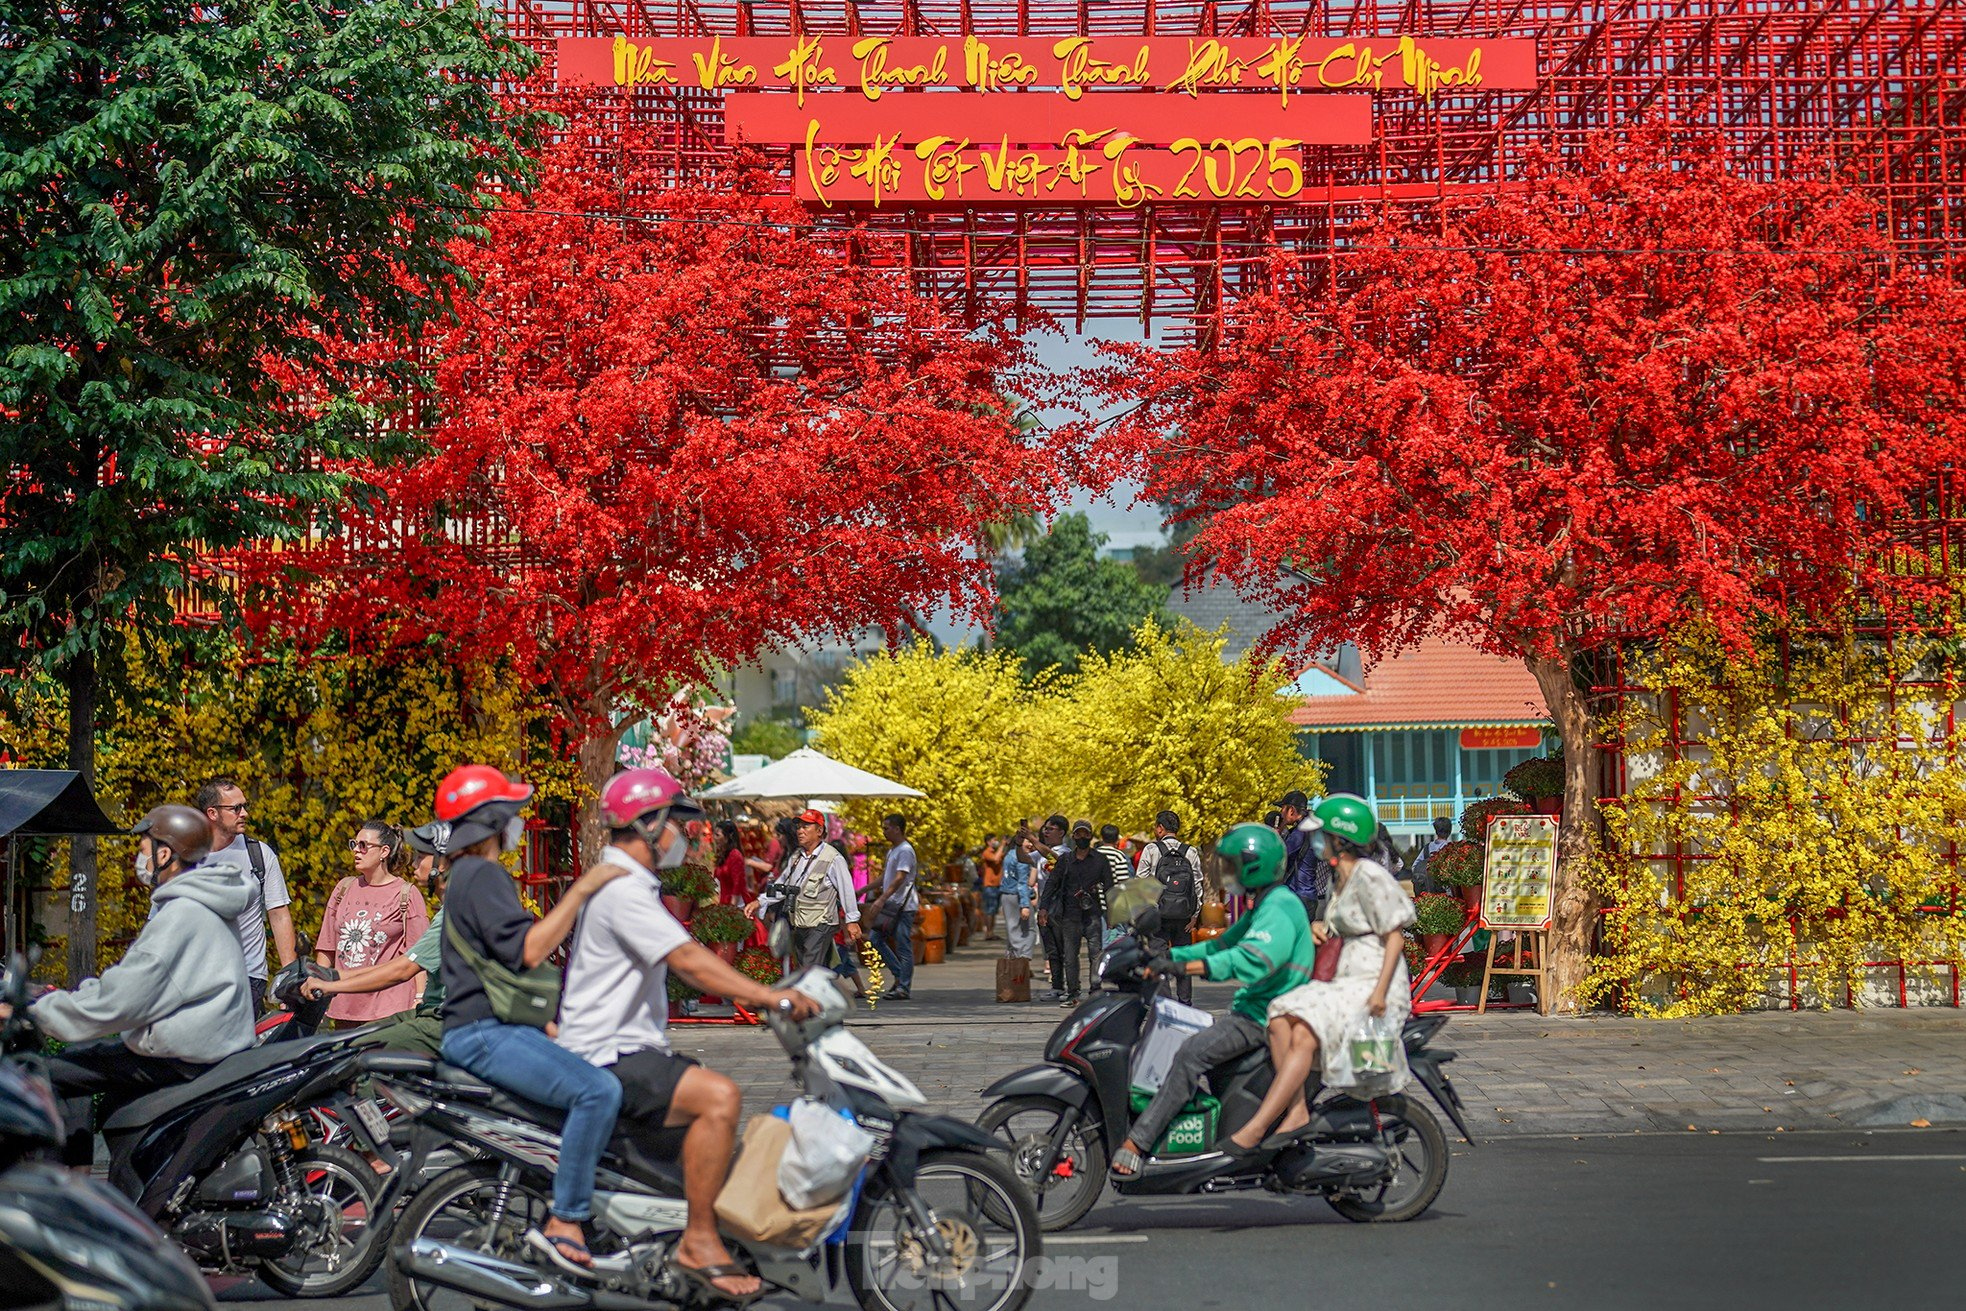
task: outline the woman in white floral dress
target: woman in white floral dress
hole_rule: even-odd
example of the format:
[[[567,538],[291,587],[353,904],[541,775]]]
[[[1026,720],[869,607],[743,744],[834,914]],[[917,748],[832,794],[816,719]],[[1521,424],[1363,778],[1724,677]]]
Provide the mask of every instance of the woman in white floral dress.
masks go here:
[[[1313,936],[1321,945],[1334,934],[1343,941],[1334,979],[1307,983],[1275,999],[1268,1008],[1268,1029],[1275,1077],[1257,1113],[1229,1139],[1231,1152],[1252,1153],[1262,1144],[1272,1124],[1284,1138],[1310,1123],[1303,1089],[1313,1067],[1323,1069],[1322,1055],[1341,1041],[1361,1013],[1388,1016],[1399,1026],[1410,1013],[1410,984],[1404,957],[1404,929],[1416,920],[1412,900],[1383,866],[1365,856],[1378,828],[1367,802],[1339,793],[1315,807],[1335,873],[1335,888],[1324,919],[1311,924]],[[1400,1091],[1408,1077],[1402,1064],[1388,1093]]]

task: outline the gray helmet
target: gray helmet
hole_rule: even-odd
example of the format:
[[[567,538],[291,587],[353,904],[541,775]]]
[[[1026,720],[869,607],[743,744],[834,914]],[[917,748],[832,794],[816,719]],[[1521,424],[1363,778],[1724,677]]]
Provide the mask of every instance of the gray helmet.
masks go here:
[[[169,849],[180,868],[186,868],[205,858],[210,852],[212,840],[211,826],[201,812],[188,806],[177,804],[165,804],[153,808],[130,830],[132,834],[151,838],[154,843]]]

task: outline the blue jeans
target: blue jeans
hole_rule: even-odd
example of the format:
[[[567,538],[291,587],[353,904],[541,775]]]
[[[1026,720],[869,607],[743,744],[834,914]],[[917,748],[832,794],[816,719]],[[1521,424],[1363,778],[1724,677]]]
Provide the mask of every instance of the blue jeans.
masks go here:
[[[442,1042],[443,1059],[519,1097],[566,1110],[551,1209],[556,1218],[573,1223],[589,1220],[598,1163],[611,1136],[622,1101],[622,1086],[611,1070],[595,1066],[554,1043],[541,1029],[486,1019],[445,1031]]]
[[[998,913],[1002,897],[1002,887],[986,887],[982,888],[982,894],[985,913],[987,918],[993,921]]]
[[[890,932],[872,934],[874,944],[882,959],[893,976],[896,986],[905,990],[911,990],[914,967],[911,939],[914,912],[908,909],[900,914]]]

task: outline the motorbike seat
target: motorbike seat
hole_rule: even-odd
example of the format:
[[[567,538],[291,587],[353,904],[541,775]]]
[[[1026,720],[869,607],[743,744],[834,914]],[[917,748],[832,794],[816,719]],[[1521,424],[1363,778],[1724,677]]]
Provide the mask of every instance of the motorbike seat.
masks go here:
[[[410,1075],[426,1077],[434,1077],[439,1064],[436,1058],[412,1052],[382,1049],[365,1054],[362,1064],[367,1072],[387,1077],[391,1075]]]
[[[102,1125],[103,1133],[142,1128],[164,1115],[187,1105],[206,1100],[224,1100],[227,1091],[281,1065],[298,1061],[317,1047],[346,1041],[346,1034],[327,1033],[296,1040],[249,1047],[222,1060],[187,1082],[158,1090],[129,1103],[112,1114]]]
[[[440,1061],[435,1064],[433,1077],[447,1092],[482,1104],[501,1113],[515,1116],[545,1128],[557,1130],[564,1124],[565,1110],[520,1097],[479,1078],[463,1068]]]
[[[1207,1072],[1211,1089],[1225,1089],[1233,1082],[1266,1071],[1270,1063],[1269,1053],[1266,1048],[1259,1048],[1215,1067]]]

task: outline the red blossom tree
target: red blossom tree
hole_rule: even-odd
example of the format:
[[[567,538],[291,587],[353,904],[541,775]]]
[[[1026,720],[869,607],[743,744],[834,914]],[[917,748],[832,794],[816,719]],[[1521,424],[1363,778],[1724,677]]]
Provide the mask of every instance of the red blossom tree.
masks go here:
[[[315,581],[304,608],[283,600],[272,620],[310,638],[338,628],[367,643],[446,642],[461,653],[501,657],[540,687],[576,740],[584,778],[595,792],[613,769],[624,712],[662,710],[671,692],[777,644],[850,633],[872,623],[896,629],[943,602],[980,617],[991,601],[985,539],[989,524],[1038,510],[1052,471],[1050,451],[1020,430],[1007,397],[1024,348],[1003,323],[960,318],[869,261],[851,230],[814,231],[809,216],[743,170],[712,185],[675,186],[655,172],[659,143],[644,130],[581,115],[543,159],[532,196],[488,217],[489,240],[459,252],[470,280],[455,321],[423,343],[438,362],[426,458],[364,473],[375,494],[350,511],[338,535],[305,562]],[[583,843],[591,853],[602,836],[592,802],[583,816]]]
[[[1713,620],[1734,640],[1793,610],[1820,614],[1848,604],[1853,589],[1883,602],[1912,596],[1926,560],[1897,534],[1936,472],[1966,457],[1961,390],[1966,368],[1959,289],[1898,261],[1877,206],[1831,169],[1798,169],[1773,182],[1732,175],[1721,143],[1654,126],[1597,139],[1572,160],[1540,159],[1478,202],[1440,214],[1375,213],[1326,253],[1278,268],[1271,290],[1237,304],[1217,345],[1167,354],[1131,347],[1105,380],[1109,396],[1141,406],[1112,436],[1107,452],[1144,478],[1148,497],[1197,509],[1196,555],[1295,617],[1272,638],[1301,652],[1346,639],[1385,654],[1433,632],[1526,660],[1545,696],[1566,750],[1565,813],[1551,942],[1560,1003],[1586,972],[1597,906],[1581,875],[1595,830],[1594,725],[1580,677],[1588,653],[1625,635],[1659,634],[1696,615]]]

